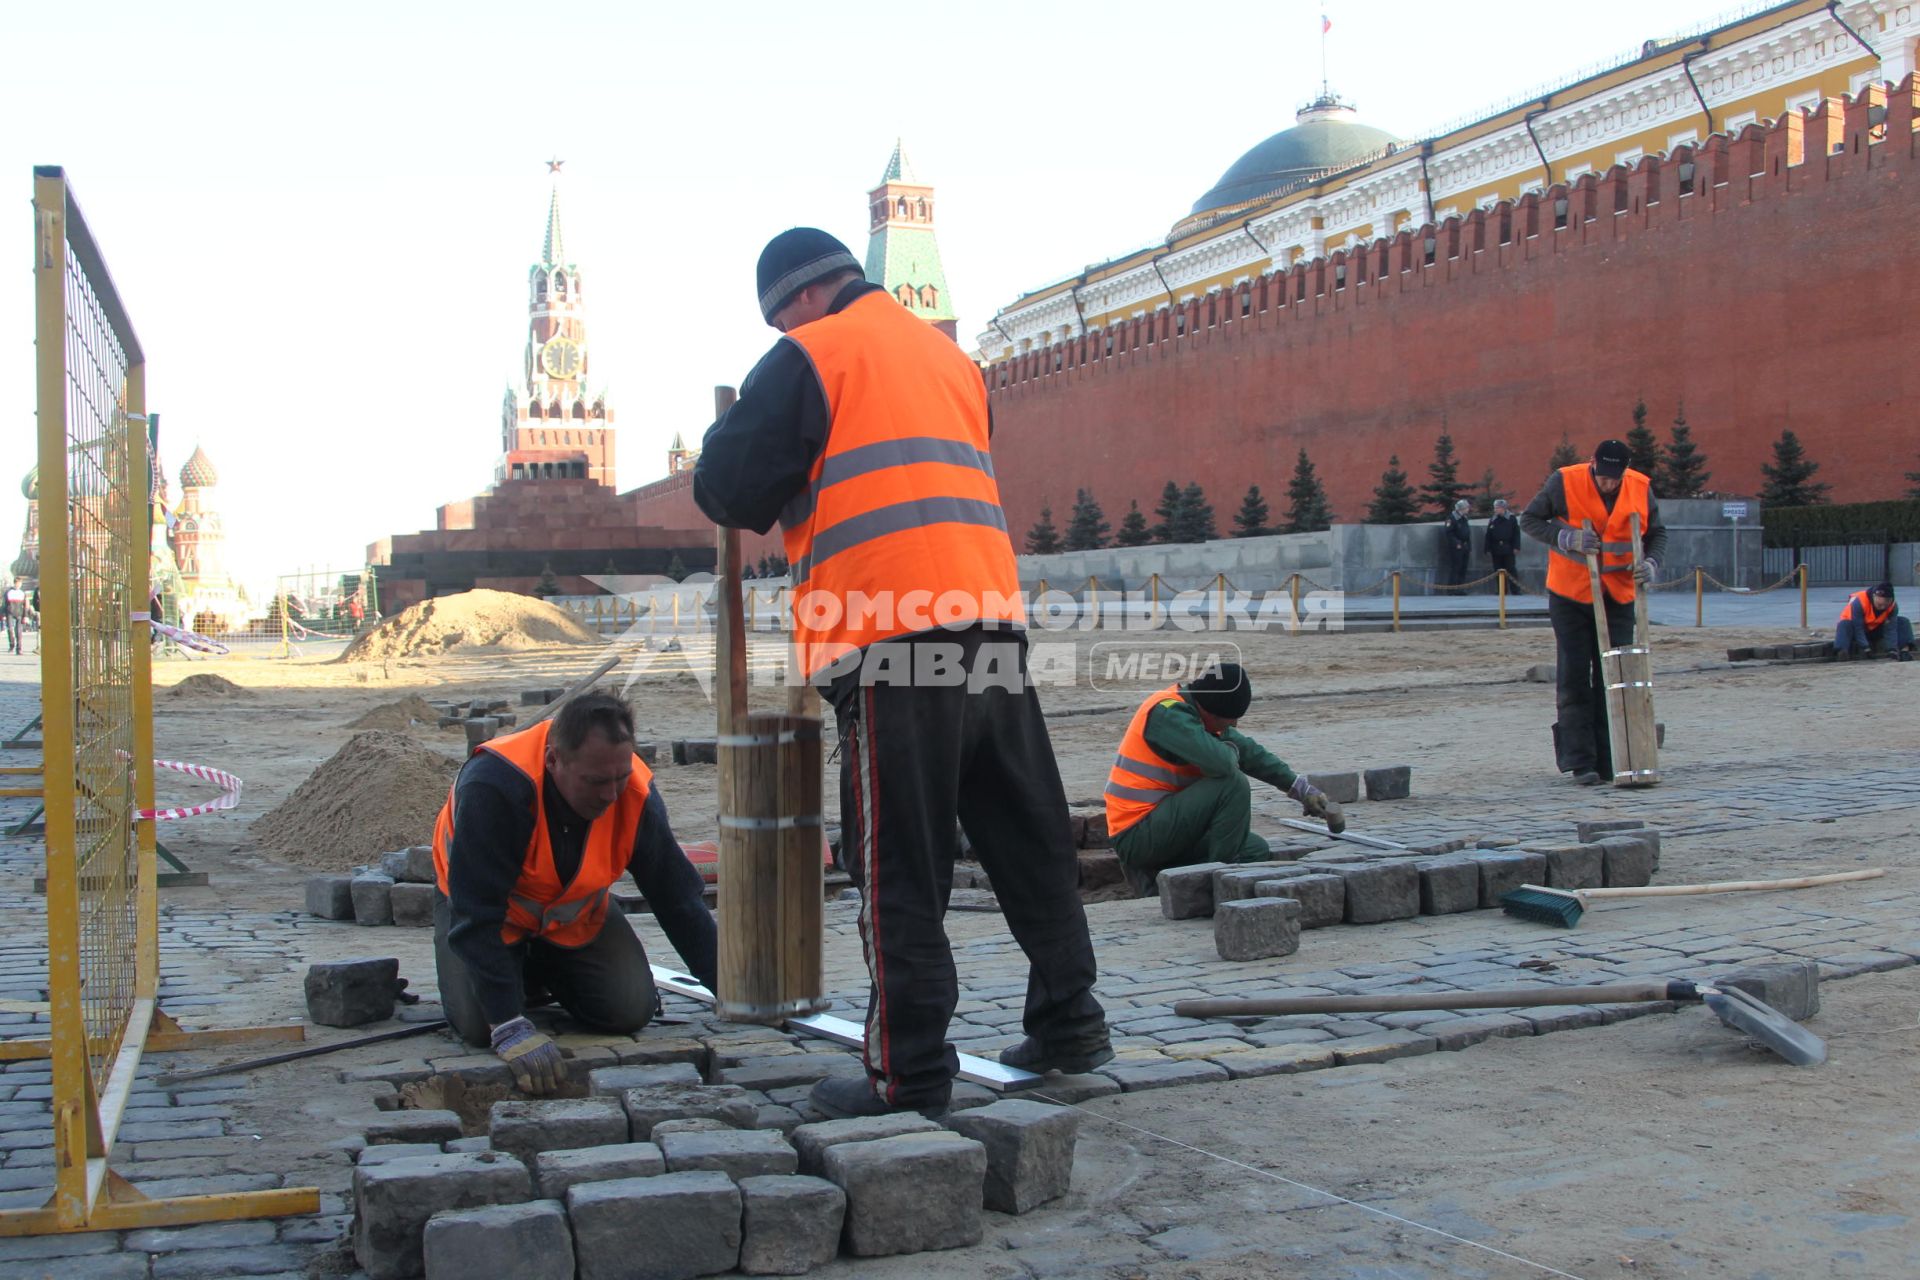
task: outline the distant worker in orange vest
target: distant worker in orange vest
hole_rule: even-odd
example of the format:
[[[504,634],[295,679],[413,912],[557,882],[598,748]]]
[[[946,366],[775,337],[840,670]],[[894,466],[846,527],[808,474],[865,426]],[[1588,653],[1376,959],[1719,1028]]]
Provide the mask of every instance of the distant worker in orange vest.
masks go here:
[[[715,523],[764,533],[779,521],[792,577],[795,666],[834,706],[841,761],[842,861],[862,892],[858,923],[871,980],[861,1077],[829,1076],[810,1091],[811,1106],[832,1118],[947,1110],[959,1059],[946,1034],[959,996],[955,964],[943,923],[961,828],[988,873],[1009,928],[1029,961],[1023,1042],[1002,1052],[1001,1061],[1032,1070],[1088,1071],[1113,1057],[1103,1009],[1092,993],[1097,970],[1083,907],[1066,800],[1037,696],[1028,679],[1024,605],[992,467],[988,400],[979,369],[953,341],[863,277],[860,264],[837,238],[798,227],[775,236],[758,259],[758,298],[765,320],[784,335],[745,378],[737,403],[707,432],[694,472],[694,500]]]
[[[1871,588],[1854,593],[1849,599],[1837,624],[1835,642],[1836,654],[1842,661],[1875,654],[1904,661],[1913,661],[1915,640],[1911,621],[1899,613],[1891,582],[1884,582]]]
[[[1130,720],[1104,789],[1108,831],[1130,885],[1141,897],[1154,892],[1156,874],[1168,868],[1205,862],[1262,861],[1270,856],[1268,840],[1251,832],[1251,777],[1287,792],[1311,817],[1322,818],[1336,834],[1346,828],[1342,808],[1286,763],[1234,727],[1251,705],[1250,679],[1238,664],[1224,663],[1184,685],[1176,685],[1150,695]]]
[[[694,977],[711,987],[715,980],[717,950],[715,922],[703,899],[703,880],[675,839],[650,771],[635,753],[633,711],[614,694],[588,693],[568,701],[553,719],[481,744],[463,766],[436,821],[433,844],[438,890],[434,902],[435,956],[445,1018],[468,1044],[492,1047],[527,1093],[552,1093],[566,1076],[560,1049],[525,1016],[527,1004],[549,996],[580,1022],[609,1033],[636,1032],[652,1018],[657,998],[646,951],[610,892],[623,875],[631,874],[663,930]]]
[[[1582,786],[1611,782],[1613,770],[1600,641],[1596,628],[1588,553],[1599,552],[1607,627],[1606,649],[1632,643],[1635,593],[1639,585],[1655,580],[1667,539],[1647,474],[1629,468],[1630,450],[1621,440],[1606,440],[1596,448],[1592,461],[1555,470],[1519,518],[1523,533],[1549,546],[1547,583],[1549,616],[1556,640],[1557,720],[1553,730],[1558,769]],[[1632,561],[1630,515],[1640,514],[1643,534],[1643,558],[1637,573]]]

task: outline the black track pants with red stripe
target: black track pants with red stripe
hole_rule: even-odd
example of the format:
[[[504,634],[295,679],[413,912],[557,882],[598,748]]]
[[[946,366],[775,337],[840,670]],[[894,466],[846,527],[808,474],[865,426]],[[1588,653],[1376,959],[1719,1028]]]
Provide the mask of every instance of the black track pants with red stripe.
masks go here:
[[[864,1061],[882,1096],[898,1107],[945,1103],[959,1062],[945,1036],[957,1001],[956,968],[943,923],[952,883],[959,822],[991,881],[1012,934],[1030,962],[1023,1028],[1032,1036],[1071,1043],[1099,1033],[1104,1014],[1092,992],[1097,969],[1078,889],[1078,868],[1064,793],[1036,693],[1026,685],[1026,641],[1015,633],[973,629],[931,633],[869,647],[860,672],[842,674],[829,688],[841,739],[842,861],[862,891],[860,930],[871,979]]]

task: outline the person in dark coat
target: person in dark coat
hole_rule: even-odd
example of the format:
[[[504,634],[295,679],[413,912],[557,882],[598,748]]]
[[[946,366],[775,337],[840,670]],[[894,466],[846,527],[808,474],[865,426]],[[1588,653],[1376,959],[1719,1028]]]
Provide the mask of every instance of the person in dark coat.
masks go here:
[[[1507,576],[1507,590],[1513,591],[1521,590],[1515,567],[1521,533],[1518,519],[1511,513],[1508,501],[1503,498],[1495,500],[1493,513],[1485,530],[1483,544],[1485,552],[1495,571],[1504,571]]]
[[[1910,620],[1900,614],[1891,582],[1883,582],[1871,588],[1856,592],[1849,598],[1836,627],[1835,647],[1839,659],[1846,660],[1859,656],[1881,655],[1912,662],[1915,648],[1914,632]]]
[[[1471,555],[1472,530],[1468,517],[1470,506],[1467,500],[1462,499],[1456,502],[1445,523],[1443,542],[1442,586],[1458,586],[1467,581]]]

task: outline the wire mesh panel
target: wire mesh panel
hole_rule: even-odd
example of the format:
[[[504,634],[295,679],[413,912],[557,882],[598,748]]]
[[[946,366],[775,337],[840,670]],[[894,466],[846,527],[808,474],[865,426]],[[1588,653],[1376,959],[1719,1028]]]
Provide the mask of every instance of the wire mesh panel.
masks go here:
[[[39,1054],[52,1059],[53,1195],[40,1208],[0,1207],[0,1237],[62,1231],[100,1230],[318,1212],[318,1189],[303,1187],[213,1195],[151,1197],[108,1168],[108,1156],[131,1097],[142,1050],[300,1038],[297,1027],[186,1031],[157,1008],[158,952],[155,845],[151,820],[137,817],[152,801],[152,714],[148,647],[150,497],[144,360],[128,319],[60,168],[34,170],[36,390],[40,531],[41,657],[49,1037],[0,1043],[8,1060]]]
[[[74,845],[71,859],[80,894],[80,981],[94,1087],[102,1092],[134,1002],[135,923],[137,868],[134,828],[131,599],[133,560],[146,549],[135,537],[136,513],[144,510],[145,487],[137,495],[129,489],[129,434],[145,427],[128,416],[128,353],[104,313],[97,284],[67,246],[65,316],[67,532],[72,685]]]
[[[105,1156],[127,1096],[151,1014],[157,953],[152,931],[151,875],[145,876],[135,821],[141,764],[151,744],[137,726],[145,705],[136,690],[134,612],[145,608],[147,492],[143,362],[123,308],[58,170],[36,170],[36,342],[42,613],[42,718],[44,727],[49,991],[56,1159],[55,1207],[63,1226],[84,1221],[105,1180]]]
[[[373,571],[365,565],[346,569],[312,569],[279,576],[265,622],[272,635],[291,646],[349,640],[381,619],[377,587]]]

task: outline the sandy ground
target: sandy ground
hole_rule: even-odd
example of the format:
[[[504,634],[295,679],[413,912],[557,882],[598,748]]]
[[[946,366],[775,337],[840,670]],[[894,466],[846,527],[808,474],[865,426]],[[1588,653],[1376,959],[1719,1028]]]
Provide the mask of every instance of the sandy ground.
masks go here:
[[[1702,1011],[1368,1066],[1090,1101],[1071,1200],[955,1255],[833,1265],[831,1273],[1217,1277],[1348,1274],[1376,1277],[1545,1275],[1670,1277],[1905,1276],[1920,1274],[1915,1184],[1920,1128],[1914,1117],[1920,969],[1827,984],[1815,1027],[1833,1046],[1826,1068],[1796,1072],[1754,1051]],[[1485,796],[1494,829],[1499,797],[1576,796],[1551,767],[1552,685],[1525,681],[1528,666],[1552,661],[1550,632],[1526,631],[1239,638],[1260,698],[1243,726],[1303,769],[1412,763],[1420,796]],[[394,698],[459,699],[564,683],[599,660],[598,648],[577,647],[367,664],[246,659],[158,664],[156,684],[215,669],[248,694],[156,699],[158,754],[231,768],[247,780],[240,810],[170,827],[167,842],[215,886],[168,893],[175,907],[292,903],[302,874],[255,851],[245,829],[350,737],[349,721]],[[1727,646],[1808,638],[1788,630],[1661,629],[1655,642],[1660,717],[1670,725],[1665,767],[1843,773],[1862,751],[1906,767],[1920,748],[1914,665],[1727,667]],[[1911,861],[1914,814],[1906,809],[1810,838],[1805,823],[1691,840],[1670,852],[1662,880],[1767,873],[1847,857],[1862,843],[1892,867]],[[1043,691],[1069,797],[1093,802],[1127,715],[1151,686],[1100,690],[1082,685]],[[705,654],[693,645],[685,655],[655,655],[630,691],[646,737],[710,736],[712,711],[677,660]],[[316,1117],[363,1103],[325,1086],[340,1063],[322,1059],[256,1081],[256,1093]],[[683,839],[713,834],[715,777],[710,767],[661,768],[657,777]],[[1273,1175],[1326,1189],[1517,1256],[1501,1256],[1329,1200]],[[1315,940],[1341,957],[1366,958],[1370,930],[1336,930]],[[260,997],[223,1010],[223,1021],[298,1016]],[[463,737],[426,725],[409,732],[455,756]],[[1003,927],[977,915],[956,921],[955,934]],[[1147,912],[1152,904],[1111,902],[1089,912]],[[858,967],[852,954],[828,956],[834,973]],[[1293,811],[1264,798],[1262,822]]]

